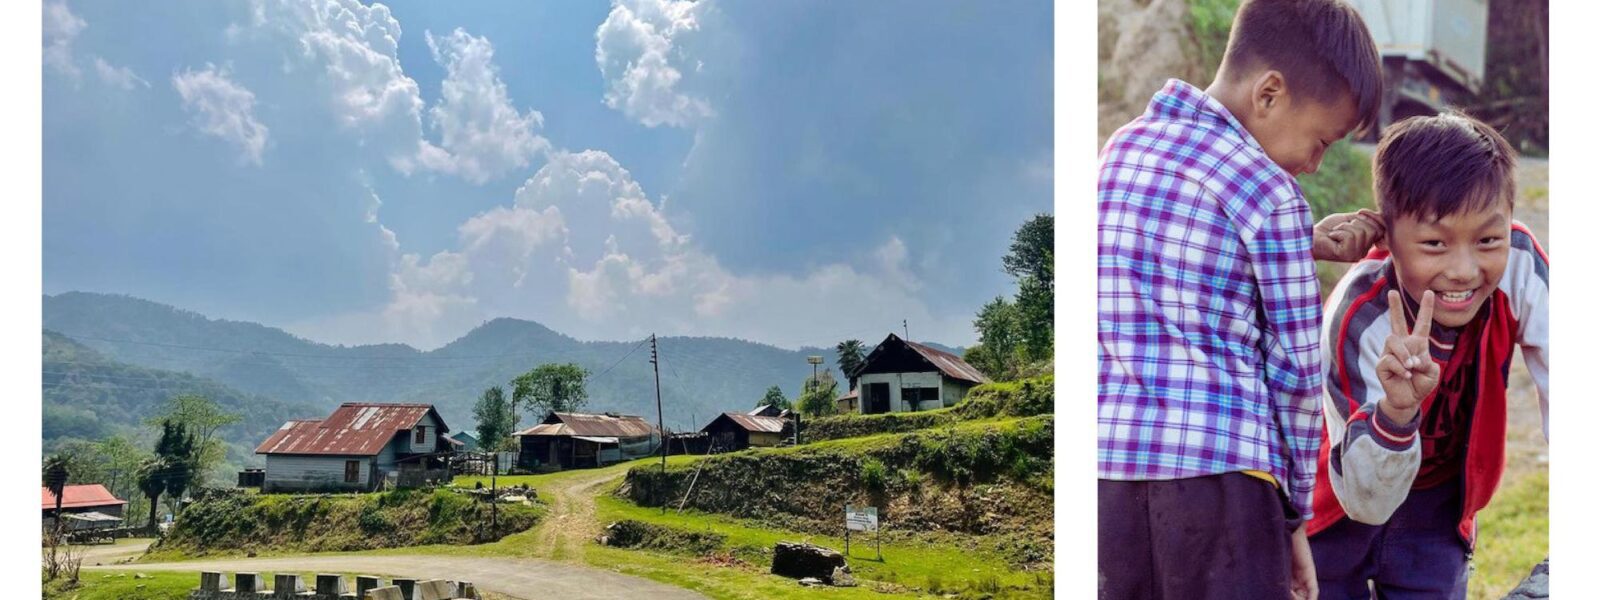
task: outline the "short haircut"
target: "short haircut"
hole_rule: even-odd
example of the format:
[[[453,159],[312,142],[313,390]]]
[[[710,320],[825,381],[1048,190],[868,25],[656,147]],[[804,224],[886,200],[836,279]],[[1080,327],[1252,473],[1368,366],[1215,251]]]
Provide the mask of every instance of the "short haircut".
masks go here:
[[[1379,142],[1373,164],[1374,190],[1379,209],[1389,223],[1397,216],[1411,216],[1421,220],[1437,219],[1461,212],[1493,209],[1502,198],[1510,207],[1514,204],[1516,157],[1511,145],[1492,127],[1467,115],[1451,112],[1439,115],[1411,117],[1388,127]]]
[[[1377,48],[1362,18],[1351,6],[1339,0],[1244,0],[1235,15],[1223,61],[1226,72],[1239,76],[1256,68],[1273,69],[1282,73],[1291,93],[1297,97],[1304,95],[1329,106],[1339,102],[1343,93],[1348,93],[1356,106],[1359,120],[1355,130],[1364,131],[1377,122],[1383,87],[1382,69]]]

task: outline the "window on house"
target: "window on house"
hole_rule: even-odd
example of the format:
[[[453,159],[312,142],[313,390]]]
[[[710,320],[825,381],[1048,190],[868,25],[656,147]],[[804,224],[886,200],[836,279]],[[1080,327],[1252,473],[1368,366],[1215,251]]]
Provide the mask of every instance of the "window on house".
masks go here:
[[[356,460],[345,461],[344,478],[344,482],[349,483],[358,483],[360,476],[360,461]]]
[[[426,434],[427,430],[427,426],[418,426],[415,430],[414,444],[425,444],[427,440]]]
[[[935,406],[939,399],[939,390],[935,387],[906,387],[901,390],[902,399],[907,403],[912,411],[915,411],[930,407]]]

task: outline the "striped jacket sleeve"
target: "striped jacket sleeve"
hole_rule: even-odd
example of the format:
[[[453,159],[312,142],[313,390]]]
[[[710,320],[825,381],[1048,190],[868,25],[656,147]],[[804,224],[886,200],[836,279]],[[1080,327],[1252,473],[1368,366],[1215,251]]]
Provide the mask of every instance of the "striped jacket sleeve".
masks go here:
[[[1537,389],[1545,439],[1549,437],[1548,400],[1548,306],[1549,288],[1547,255],[1532,233],[1520,223],[1514,223],[1510,240],[1511,250],[1506,272],[1501,281],[1500,289],[1507,294],[1514,318],[1517,322],[1516,341],[1520,346],[1526,366]]]
[[[1387,260],[1366,260],[1353,267],[1329,296],[1321,343],[1324,357],[1324,419],[1330,447],[1328,474],[1335,496],[1350,519],[1372,525],[1384,523],[1406,498],[1420,466],[1421,451],[1417,433],[1421,411],[1407,423],[1395,423],[1377,408],[1384,393],[1375,370],[1390,331],[1385,276]]]

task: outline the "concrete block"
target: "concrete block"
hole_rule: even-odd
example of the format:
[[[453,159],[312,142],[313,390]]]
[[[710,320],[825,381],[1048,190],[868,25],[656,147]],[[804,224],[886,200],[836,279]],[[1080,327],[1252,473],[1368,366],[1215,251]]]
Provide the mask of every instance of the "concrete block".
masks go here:
[[[289,574],[279,573],[274,576],[273,598],[282,599],[293,599],[299,592],[304,591],[303,582],[298,574]]]
[[[410,578],[395,578],[391,580],[392,584],[400,589],[402,593],[402,600],[416,600],[415,589],[417,580]]]
[[[425,580],[417,583],[412,600],[452,600],[455,596],[455,587],[445,580]]]
[[[200,584],[200,591],[204,592],[213,593],[222,591],[225,587],[223,574],[219,572],[213,572],[207,571],[201,573]]]
[[[364,600],[370,590],[381,587],[381,580],[375,576],[362,575],[356,577],[356,596]]]
[[[235,574],[235,593],[254,593],[262,590],[263,588],[261,579],[258,573],[252,572],[240,572]]]
[[[318,574],[316,577],[315,591],[317,595],[322,596],[334,597],[344,593],[346,591],[345,580],[343,576],[338,574]]]
[[[392,585],[390,586],[379,587],[368,591],[365,600],[409,600],[402,592],[400,587]]]
[[[472,600],[478,600],[479,596],[474,585],[469,582],[458,582],[456,594],[457,598]]]

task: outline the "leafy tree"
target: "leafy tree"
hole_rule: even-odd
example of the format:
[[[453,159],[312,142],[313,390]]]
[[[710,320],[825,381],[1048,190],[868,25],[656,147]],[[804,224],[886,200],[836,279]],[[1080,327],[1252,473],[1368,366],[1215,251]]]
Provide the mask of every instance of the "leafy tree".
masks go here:
[[[814,379],[809,377],[805,380],[804,391],[798,401],[799,410],[805,415],[812,417],[829,415],[837,413],[837,382],[828,371],[823,371]]]
[[[850,383],[850,389],[855,389],[856,381],[855,372],[863,365],[865,358],[865,350],[864,345],[860,340],[850,339],[839,343],[836,347],[838,358],[837,364]]]
[[[1054,247],[1053,226],[1054,222],[1053,215],[1039,214],[1024,223],[1015,233],[1009,253],[1001,259],[1005,272],[1019,279],[1031,277],[1043,284],[1044,291],[1053,296],[1053,251]]]
[[[974,325],[979,334],[979,345],[968,351],[978,362],[967,361],[993,379],[1000,380],[1011,378],[1023,358],[1022,354],[1024,338],[1021,330],[1022,322],[1019,307],[1003,298],[998,296],[981,308]]]
[[[1017,333],[1027,360],[1034,361],[1053,358],[1053,298],[1052,285],[1030,276],[1020,279],[1015,305]]]
[[[215,437],[220,428],[242,422],[242,415],[224,411],[216,402],[204,396],[188,394],[171,397],[161,414],[146,421],[152,425],[168,422],[178,426],[190,438],[192,455],[186,461],[195,470],[190,474],[196,484],[203,484],[205,474],[225,460],[226,448],[222,441]]]
[[[790,409],[793,407],[792,403],[788,400],[779,386],[774,385],[768,388],[763,398],[758,402],[757,406],[772,406],[781,410],[786,409]]]
[[[588,400],[585,385],[587,373],[582,367],[574,363],[542,365],[516,378],[513,382],[513,407],[522,403],[524,410],[530,410],[541,417],[552,412],[575,412]]]
[[[165,475],[169,466],[165,460],[158,456],[152,456],[141,464],[135,476],[137,486],[149,503],[149,515],[147,527],[153,531],[156,526],[157,510],[160,497],[166,490]]]
[[[487,450],[501,450],[510,445],[510,436],[513,432],[514,422],[501,387],[495,386],[484,390],[474,407],[473,411],[477,422],[477,433],[481,445]]]
[[[198,451],[197,438],[184,424],[169,420],[161,422],[162,430],[154,451],[161,468],[148,476],[153,478],[148,485],[160,485],[167,496],[169,504],[176,514],[180,508],[183,496],[197,481]],[[150,495],[146,482],[141,481],[141,490]],[[155,503],[159,493],[150,499]],[[152,520],[155,509],[152,505]]]

